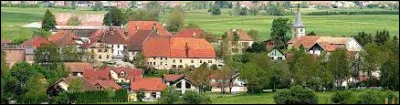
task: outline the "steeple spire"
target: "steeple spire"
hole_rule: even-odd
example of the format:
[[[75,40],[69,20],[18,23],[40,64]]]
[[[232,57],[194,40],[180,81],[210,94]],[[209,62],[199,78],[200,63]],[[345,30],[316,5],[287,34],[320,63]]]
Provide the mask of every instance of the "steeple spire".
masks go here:
[[[295,19],[295,23],[294,23],[293,27],[304,27],[304,26],[301,20],[300,7],[299,3],[297,6],[297,11]]]

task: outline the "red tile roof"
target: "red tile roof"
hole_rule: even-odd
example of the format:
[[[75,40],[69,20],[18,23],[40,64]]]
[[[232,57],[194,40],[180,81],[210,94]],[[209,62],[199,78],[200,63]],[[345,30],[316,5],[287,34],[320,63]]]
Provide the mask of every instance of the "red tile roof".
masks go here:
[[[215,52],[211,44],[208,42],[203,38],[197,38],[177,37],[150,37],[145,43],[143,46],[143,52],[144,56],[149,57],[167,57],[186,58],[215,58]]]
[[[180,37],[200,37],[200,36],[203,32],[203,30],[199,29],[189,28],[186,28],[182,29],[177,33],[173,36]]]
[[[238,32],[239,40],[240,41],[253,41],[253,38],[250,37],[247,33],[248,32],[246,32],[241,29],[234,29],[230,29],[227,33],[227,37],[229,40],[233,40],[234,36],[233,32],[235,31],[234,30],[236,31],[235,32]]]
[[[138,51],[141,50],[143,44],[146,40],[148,37],[153,36],[158,36],[158,34],[152,30],[138,30],[136,33],[132,34],[130,34],[132,35],[127,37],[129,37],[127,41],[128,41],[128,44],[126,49],[132,51],[130,50],[134,50]]]
[[[112,70],[118,74],[119,76],[122,70],[123,71],[125,72],[125,77],[123,78],[130,79],[134,77],[142,77],[142,70],[138,69],[134,69],[129,67],[108,67],[108,66],[104,68],[95,68],[91,70],[92,69],[86,69],[84,73],[84,77],[93,80],[99,80],[97,79],[104,80],[109,80],[111,79],[110,75],[110,71]]]
[[[95,32],[92,38],[96,38],[99,39],[108,44],[127,44],[127,43],[126,39],[127,40],[126,36],[127,37],[124,33],[119,30],[121,29],[110,28],[112,29],[108,29],[103,31],[99,31]]]
[[[87,69],[92,70],[93,68],[93,64],[89,63],[81,62],[65,62],[64,65],[72,72],[85,72],[83,71]]]
[[[289,44],[293,44],[291,45],[295,48],[300,48],[300,47],[302,44],[304,48],[307,49],[311,48],[320,37],[318,36],[300,36],[302,37],[292,39],[287,43]]]
[[[80,37],[76,35],[71,31],[69,30],[59,30],[56,34],[49,36],[48,40],[56,43],[60,46],[69,45],[77,45],[78,43],[74,41],[74,39],[78,39]]]
[[[154,25],[155,27],[158,31],[160,36],[172,36],[172,34],[167,31],[159,22],[155,21],[129,21],[127,26],[128,34],[133,34],[137,32],[137,30],[153,30]]]
[[[89,81],[96,86],[96,84],[102,86],[100,87],[106,88],[104,89],[111,88],[117,90],[121,89],[121,85],[120,87],[119,85],[114,82],[116,81],[110,80],[91,80],[93,81]]]
[[[41,46],[41,44],[46,44],[50,42],[45,38],[41,36],[34,36],[33,38],[28,40],[21,44],[22,46],[27,47],[32,47],[37,48]]]
[[[131,84],[131,90],[137,91],[141,89],[144,89],[146,91],[161,91],[165,89],[166,88],[166,84],[163,83],[161,78],[135,78],[130,81],[132,81]]]
[[[321,47],[324,51],[330,52],[335,50],[336,48],[336,46],[332,45],[328,44],[330,43],[322,42],[318,42],[314,44],[314,46],[317,45]]]
[[[168,82],[171,82],[172,80],[172,82],[177,80],[185,76],[186,75],[180,74],[163,74],[163,78]]]

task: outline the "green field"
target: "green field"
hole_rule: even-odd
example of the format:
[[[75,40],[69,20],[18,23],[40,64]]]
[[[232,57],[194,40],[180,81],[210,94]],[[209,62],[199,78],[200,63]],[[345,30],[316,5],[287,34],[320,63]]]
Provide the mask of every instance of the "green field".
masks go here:
[[[359,32],[364,31],[375,34],[376,30],[388,29],[391,35],[399,35],[399,15],[333,15],[319,16],[303,15],[303,21],[306,27],[306,32],[314,31],[317,35],[326,36],[350,36],[355,35]],[[259,31],[261,39],[268,39],[270,36],[270,30],[273,19],[278,18],[278,16],[229,16],[226,9],[224,9],[221,16],[214,16],[210,15],[204,10],[197,10],[186,13],[186,23],[194,23],[199,25],[204,30],[220,35],[222,34],[231,28],[240,28],[246,30],[254,29]],[[45,12],[46,8],[25,8],[5,7],[1,7],[1,28],[2,32],[1,37],[3,39],[9,39],[28,38],[33,34],[32,29],[22,28],[21,26],[34,22],[40,22]],[[98,12],[96,11],[90,11],[90,9],[81,9],[75,10],[50,8],[53,13],[64,12],[87,13],[105,13],[105,11]],[[290,16],[280,16],[283,17],[294,19],[294,15]],[[305,10],[304,12],[306,13],[320,10]]]
[[[272,93],[252,94],[248,94],[228,95],[222,95],[218,93],[206,93],[206,95],[210,97],[212,102],[212,104],[275,104],[274,100],[273,99],[274,94]],[[335,92],[316,92],[316,94],[318,97],[318,103],[321,104],[332,104],[331,100],[330,100],[332,96],[333,96]],[[112,102],[108,103],[100,103],[103,104],[148,104],[155,104],[155,102]],[[361,91],[353,91],[354,95],[357,96],[361,94],[363,92]],[[400,95],[398,94],[400,93],[396,92],[397,97]]]

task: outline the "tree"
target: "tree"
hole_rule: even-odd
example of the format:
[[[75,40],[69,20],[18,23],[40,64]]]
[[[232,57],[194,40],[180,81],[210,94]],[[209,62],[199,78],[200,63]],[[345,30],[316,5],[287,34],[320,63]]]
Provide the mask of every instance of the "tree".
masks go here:
[[[83,58],[83,54],[81,54],[75,46],[66,46],[62,48],[61,51],[61,61],[68,62],[76,62],[81,61],[82,56]]]
[[[77,16],[74,16],[72,17],[68,20],[67,25],[72,26],[77,26],[81,25],[81,22]]]
[[[316,36],[316,35],[312,30],[311,32],[306,35],[308,36]]]
[[[200,67],[195,69],[194,71],[189,74],[189,76],[191,79],[194,85],[198,86],[200,94],[204,94],[205,90],[206,92],[205,88],[209,85],[210,81],[210,80],[209,76],[211,75],[211,71],[208,68],[207,63],[203,63]]]
[[[244,64],[239,66],[240,78],[244,80],[247,84],[247,92],[250,93],[261,93],[262,91],[268,84],[265,83],[265,81],[269,81],[269,77],[267,77],[268,73],[269,66],[268,65],[270,61],[270,59],[266,53],[260,53],[258,54],[253,54],[255,55],[250,58],[250,61]]]
[[[328,60],[327,64],[327,68],[332,74],[335,80],[337,87],[338,88],[342,86],[342,82],[343,82],[349,77],[350,73],[349,66],[349,62],[346,53],[346,49],[340,48],[339,48],[332,52],[332,53],[329,60]]]
[[[105,15],[103,20],[103,24],[109,26],[120,26],[124,24],[126,24],[127,21],[125,19],[123,15],[121,10],[117,8],[113,8],[106,14]]]
[[[168,31],[173,32],[178,32],[182,27],[183,29],[184,23],[184,13],[182,9],[178,7],[174,8],[173,9],[169,14],[167,17],[167,25],[166,27]]]
[[[31,102],[39,104],[40,103],[47,100],[47,96],[46,92],[48,83],[43,79],[45,79],[43,75],[41,74],[35,74],[30,77],[29,78],[26,83],[26,93],[22,96],[20,101],[25,102]]]
[[[303,8],[308,8],[309,7],[308,2],[304,1],[303,0],[300,4],[300,7]]]
[[[241,8],[240,9],[241,5],[240,7],[240,2],[237,1],[235,7],[233,9],[235,10],[233,10],[235,14],[235,15],[239,14],[239,12]]]
[[[103,9],[103,5],[101,1],[96,1],[94,6],[92,7],[94,11],[101,11]]]
[[[11,43],[11,45],[19,45],[26,41],[27,40],[29,39],[23,38],[17,38],[19,39],[14,39]]]
[[[273,41],[274,41],[276,45],[274,46],[276,46],[280,49],[286,49],[288,39],[286,38],[287,34],[290,30],[291,29],[290,22],[288,18],[276,18],[278,19],[274,19],[272,24],[271,33],[271,37]]]
[[[80,78],[74,78],[70,83],[69,91],[76,92],[80,92],[84,91],[83,86],[83,80]]]
[[[26,85],[30,77],[32,77],[37,74],[31,67],[27,62],[17,62],[10,70],[10,74],[8,78],[7,77],[4,90],[5,92],[9,92],[16,98],[18,98],[23,95],[27,92],[27,85]]]
[[[147,3],[145,7],[146,17],[150,19],[148,20],[158,20],[160,12],[163,10],[162,7],[162,5],[157,1],[152,1],[148,3]]]
[[[363,31],[364,32],[359,32],[357,36],[354,37],[358,43],[362,46],[366,46],[365,45],[373,42],[374,41],[372,36],[369,32],[367,35],[367,33]]]
[[[244,7],[240,9],[239,14],[240,15],[247,15],[248,9],[247,7]]]
[[[161,92],[161,98],[160,98],[158,103],[161,104],[177,104],[180,100],[179,94],[181,94],[172,87],[167,87],[166,89]]]
[[[328,90],[329,86],[329,84],[332,84],[334,80],[333,81],[332,72],[328,70],[327,69],[327,63],[328,57],[325,52],[321,54],[319,58],[318,56],[317,70],[317,74],[318,76],[321,80],[322,83],[323,81],[324,91]]]
[[[137,8],[137,1],[131,1],[130,4],[130,8]]]
[[[269,64],[270,68],[271,69],[268,69],[269,74],[268,76],[270,79],[270,83],[272,86],[272,92],[276,92],[277,87],[285,87],[289,85],[288,82],[290,82],[288,65],[281,61],[274,61]]]
[[[215,5],[211,7],[208,11],[209,13],[210,11],[212,15],[221,15],[220,7],[217,5]]]
[[[145,94],[143,89],[138,90],[140,91],[136,91],[138,101],[141,102],[143,101],[143,98],[145,98]]]
[[[49,31],[47,31],[43,29],[38,29],[33,31],[33,35],[36,35],[41,36],[47,38],[50,34],[51,36],[51,32]]]
[[[221,93],[223,94],[227,92],[225,90],[226,88],[227,85],[229,89],[229,93],[231,93],[231,91],[232,85],[231,85],[233,82],[233,77],[235,74],[233,70],[233,68],[226,66],[221,69],[217,69],[215,73],[216,75],[216,80],[217,80],[219,85],[221,89]]]
[[[291,7],[291,2],[290,1],[286,1],[283,3],[283,7],[286,9],[290,9]]]
[[[185,104],[210,104],[211,102],[210,98],[203,95],[203,96],[197,93],[198,92],[190,91],[186,91],[184,95],[182,97],[184,105]]]
[[[269,15],[282,16],[285,14],[285,8],[281,5],[268,4],[267,10],[266,10]]]
[[[199,29],[201,27],[196,24],[194,23],[189,23],[186,27],[186,28],[190,28]]]
[[[255,42],[250,46],[252,47],[250,47],[245,51],[253,53],[259,53],[267,51],[266,50],[265,44],[264,44],[261,42]]]
[[[57,25],[55,20],[55,16],[47,9],[43,19],[42,22],[42,29],[46,30],[47,31],[51,30],[51,29],[55,28],[56,24]]]
[[[274,95],[274,101],[278,104],[317,104],[318,102],[318,98],[315,94],[311,89],[304,88],[300,86],[294,86],[289,89],[285,89],[281,91],[280,91]]]
[[[386,100],[384,98],[385,96],[381,94],[381,92],[377,90],[367,90],[367,91],[361,94],[356,102],[356,104],[384,104],[384,101],[382,100]]]
[[[382,55],[386,55],[388,56],[382,59],[385,59],[385,62],[381,64],[380,73],[380,82],[382,87],[386,89],[395,90],[399,90],[399,59],[399,48],[398,50],[399,45],[397,40],[398,39],[394,38],[388,42],[382,47],[387,50],[381,52],[386,52],[386,54],[379,54]]]
[[[255,40],[258,40],[259,34],[257,30],[253,29],[252,29],[246,33],[248,34],[248,35]]]
[[[382,50],[376,43],[372,43],[370,44],[366,44],[364,48],[365,50],[361,52],[362,63],[362,67],[363,67],[362,71],[367,72],[368,79],[372,77],[372,72],[377,71],[379,66],[384,62],[385,58],[386,55],[381,54],[381,50]],[[371,86],[371,82],[369,81],[367,85],[370,86]]]
[[[306,86],[306,87],[313,83],[315,83],[316,71],[316,61],[313,56],[309,54],[303,54],[305,53],[301,54],[294,65],[293,71],[294,75],[294,83],[299,85]]]
[[[204,33],[200,34],[200,38],[205,38],[209,43],[216,42],[217,42],[217,40],[216,36],[209,32],[202,32]]]
[[[258,15],[260,9],[258,9],[260,8],[256,6],[252,6],[248,11],[249,11],[249,13],[255,16]]]
[[[145,58],[142,52],[139,52],[134,58],[134,62],[132,63],[136,65],[135,66],[139,68],[144,67],[145,67]]]
[[[7,64],[6,63],[5,56],[6,58],[6,54],[2,49],[1,51],[1,74],[5,73],[3,74],[5,74],[9,72],[8,70],[9,68]]]
[[[387,30],[383,30],[381,31],[377,31],[375,37],[375,42],[379,45],[383,45],[385,42],[390,40],[390,36],[388,31]]]
[[[60,57],[61,57],[60,53],[58,52],[58,48],[56,44],[54,43],[48,43],[50,44],[45,44],[41,46],[34,51],[34,59],[35,63],[42,65],[43,65],[48,69],[54,68],[55,67],[54,64],[61,61]]]

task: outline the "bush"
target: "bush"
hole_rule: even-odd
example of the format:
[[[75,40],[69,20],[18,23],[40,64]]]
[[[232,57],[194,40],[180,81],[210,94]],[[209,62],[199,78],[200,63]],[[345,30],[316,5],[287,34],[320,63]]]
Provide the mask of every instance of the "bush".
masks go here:
[[[126,89],[119,89],[121,90],[117,90],[115,93],[115,95],[112,99],[115,101],[122,102],[127,102],[128,100],[128,90]]]
[[[300,86],[294,86],[289,89],[285,89],[275,94],[273,98],[274,98],[274,101],[278,104],[316,104],[318,103],[318,99],[314,92],[315,91],[313,91],[309,89],[304,88]]]
[[[367,90],[367,91],[361,94],[356,102],[356,104],[384,104],[385,97],[386,96],[382,94],[382,91],[376,90]]]
[[[211,102],[210,98],[205,96],[203,96],[196,92],[192,91],[186,91],[186,92],[182,97],[184,105],[185,104],[210,104]]]
[[[354,97],[352,93],[353,92],[347,91],[338,91],[340,92],[336,92],[331,98],[331,100],[333,103],[344,104],[354,104],[354,100],[353,102]]]

